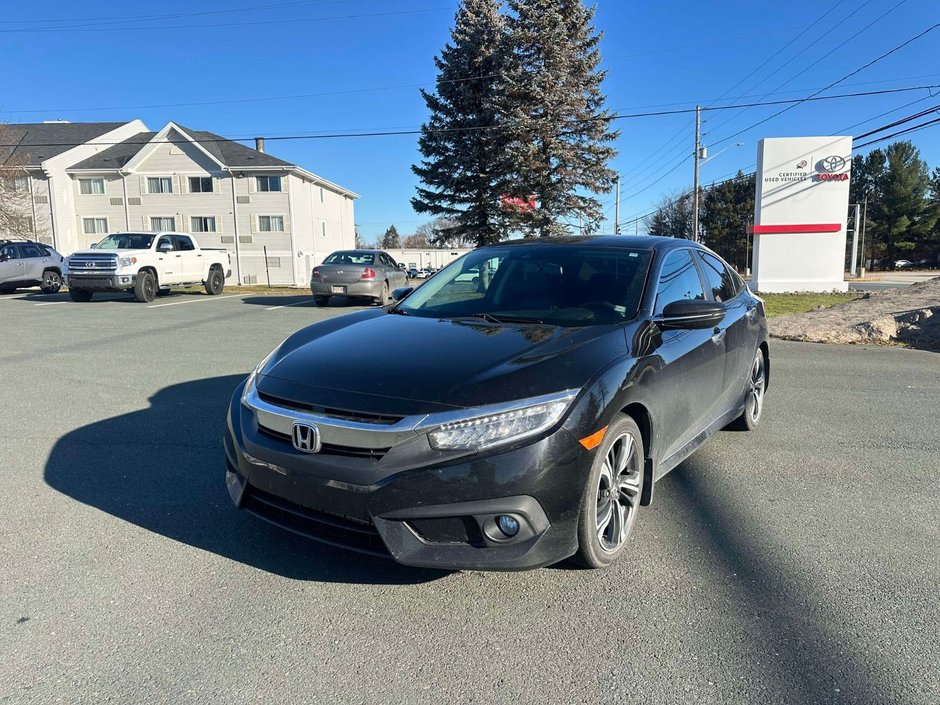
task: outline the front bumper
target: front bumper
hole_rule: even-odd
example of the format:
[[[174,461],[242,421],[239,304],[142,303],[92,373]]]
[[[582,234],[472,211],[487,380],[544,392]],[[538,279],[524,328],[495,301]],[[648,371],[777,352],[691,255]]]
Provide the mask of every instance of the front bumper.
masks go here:
[[[136,280],[136,274],[131,273],[123,274],[119,273],[109,274],[100,273],[84,274],[74,273],[76,274],[67,274],[63,277],[67,286],[71,288],[90,290],[125,290],[133,288]]]
[[[380,279],[372,279],[374,280],[361,281],[345,284],[333,284],[311,280],[311,291],[314,296],[327,296],[338,295],[354,297],[368,297],[377,298],[381,297],[384,280]]]
[[[444,569],[525,570],[556,563],[576,552],[578,508],[592,458],[564,428],[533,443],[486,455],[465,455],[450,461],[433,458],[422,464],[398,462],[392,452],[381,458],[346,457],[333,451],[311,455],[295,451],[289,441],[271,437],[259,429],[254,414],[240,404],[242,387],[237,388],[230,405],[224,443],[227,468],[226,485],[235,504],[269,522],[321,542],[377,556],[388,557],[407,565]],[[509,514],[519,522],[519,533],[510,538],[498,530],[495,517]],[[357,474],[367,481],[356,482]]]

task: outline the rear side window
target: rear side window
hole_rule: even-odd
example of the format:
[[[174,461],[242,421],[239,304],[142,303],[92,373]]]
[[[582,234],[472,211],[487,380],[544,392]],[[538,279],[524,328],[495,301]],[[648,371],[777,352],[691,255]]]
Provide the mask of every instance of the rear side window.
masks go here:
[[[715,301],[722,302],[728,301],[735,297],[739,291],[735,281],[730,272],[723,262],[713,255],[701,251],[697,252],[707,284],[711,291]]]
[[[176,248],[180,251],[191,251],[195,249],[192,241],[189,237],[183,236],[174,236]]]
[[[705,300],[705,292],[695,264],[692,260],[690,251],[684,249],[671,252],[664,261],[658,284],[655,314],[661,314],[665,306],[672,302],[684,300]]]
[[[29,258],[33,258],[40,257],[44,256],[42,250],[38,246],[31,244],[25,244],[19,246],[23,257]]]

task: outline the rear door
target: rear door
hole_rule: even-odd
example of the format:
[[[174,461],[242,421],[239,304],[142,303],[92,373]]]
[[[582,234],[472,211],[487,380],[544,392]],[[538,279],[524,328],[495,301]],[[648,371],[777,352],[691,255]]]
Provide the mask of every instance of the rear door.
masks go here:
[[[45,253],[38,245],[31,243],[22,243],[17,246],[22,256],[24,274],[24,278],[29,281],[41,281],[43,272]]]
[[[386,253],[380,253],[380,259],[385,269],[385,275],[389,283],[391,290],[407,286],[407,277],[392,257]]]
[[[155,248],[157,262],[159,285],[166,286],[181,283],[182,259],[176,249],[176,245],[173,235],[161,235],[158,239]]]
[[[705,279],[707,292],[714,301],[722,303],[726,309],[725,317],[719,327],[725,336],[725,354],[724,377],[722,396],[714,414],[716,418],[733,407],[740,399],[743,392],[745,375],[749,370],[756,343],[751,345],[749,332],[747,303],[740,294],[735,279],[724,262],[710,253],[697,250],[696,255]]]
[[[180,264],[180,277],[182,282],[187,283],[195,283],[202,282],[204,278],[204,259],[201,251],[197,250],[191,238],[187,235],[174,235],[177,252],[177,260]]]
[[[657,419],[658,434],[663,440],[663,460],[667,459],[682,448],[711,423],[711,411],[722,390],[724,379],[724,341],[710,328],[702,330],[679,330],[667,329],[662,331],[662,343],[656,351],[663,361],[659,392],[661,418]],[[666,304],[680,300],[706,300],[706,293],[691,251],[686,248],[670,252],[663,261],[658,281],[654,317],[660,316]]]

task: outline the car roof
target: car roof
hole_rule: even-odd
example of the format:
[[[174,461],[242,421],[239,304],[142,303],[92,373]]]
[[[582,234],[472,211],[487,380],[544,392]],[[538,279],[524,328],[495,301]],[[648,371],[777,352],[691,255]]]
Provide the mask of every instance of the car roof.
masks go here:
[[[606,235],[604,236],[583,236],[532,238],[522,238],[504,241],[484,247],[508,247],[529,246],[539,244],[552,244],[576,246],[583,245],[606,247],[618,247],[640,249],[666,250],[684,247],[690,247],[706,249],[699,244],[687,239],[678,237],[622,235]]]

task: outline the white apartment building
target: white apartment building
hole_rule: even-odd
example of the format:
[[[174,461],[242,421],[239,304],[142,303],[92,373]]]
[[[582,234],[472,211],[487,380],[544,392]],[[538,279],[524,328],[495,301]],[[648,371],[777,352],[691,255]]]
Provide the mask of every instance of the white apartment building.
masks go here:
[[[30,192],[32,231],[66,254],[90,246],[108,233],[129,230],[174,230],[192,233],[202,247],[224,247],[231,252],[237,282],[306,286],[312,268],[333,250],[355,247],[354,200],[360,196],[307,170],[264,152],[264,140],[258,137],[255,150],[209,132],[187,129],[171,121],[158,132],[150,132],[139,119],[126,123],[45,123],[5,126],[5,142],[13,144],[9,136],[19,137],[14,148],[0,146],[0,166],[19,165],[27,176],[17,181]]]

